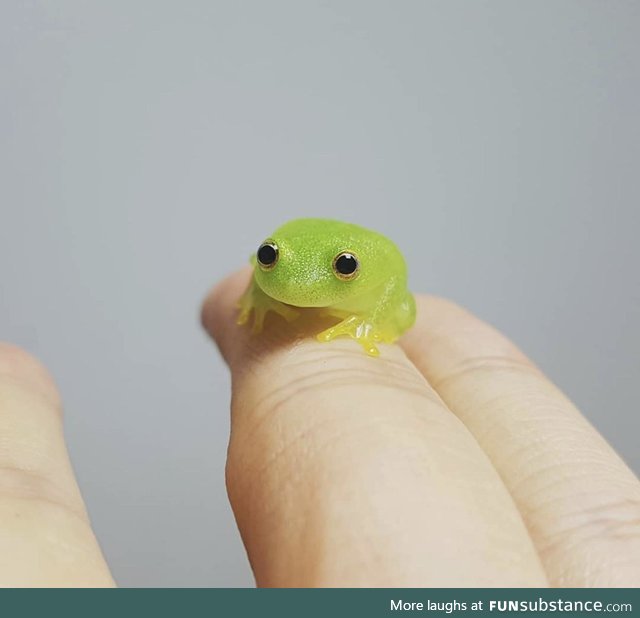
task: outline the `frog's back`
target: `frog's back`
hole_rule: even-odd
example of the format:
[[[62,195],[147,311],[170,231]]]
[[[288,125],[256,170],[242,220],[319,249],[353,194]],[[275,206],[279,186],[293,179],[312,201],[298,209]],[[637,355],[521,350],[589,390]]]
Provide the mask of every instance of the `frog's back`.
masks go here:
[[[401,253],[396,245],[387,237],[373,230],[354,224],[332,219],[314,218],[302,218],[289,221],[276,230],[274,237],[296,238],[305,241],[310,245],[335,244],[336,248],[347,249],[358,249],[360,253],[375,261],[376,257],[380,259],[384,258],[386,262],[385,267],[406,271],[406,266]]]
[[[373,235],[383,237],[378,233],[358,225],[337,220],[320,218],[300,218],[289,221],[276,230],[275,235],[296,236],[312,236],[319,237],[330,235],[337,237],[350,237],[356,239],[360,239],[369,235]]]

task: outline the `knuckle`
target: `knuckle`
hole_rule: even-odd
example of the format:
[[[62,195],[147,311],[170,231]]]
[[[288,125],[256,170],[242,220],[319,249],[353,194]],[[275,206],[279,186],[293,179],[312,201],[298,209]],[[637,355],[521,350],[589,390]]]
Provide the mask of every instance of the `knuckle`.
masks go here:
[[[584,520],[575,527],[576,532],[580,532],[585,539],[593,538],[609,540],[626,541],[633,539],[640,539],[640,499],[627,498],[618,500],[608,501],[598,505],[587,508],[582,516]]]
[[[640,543],[640,498],[614,498],[587,506],[572,514],[567,513],[567,524],[545,539],[540,548],[541,554],[548,557],[558,553],[564,553],[569,548],[579,547],[586,550],[591,546],[605,544],[609,546],[623,546],[628,547],[630,543]]]
[[[432,294],[415,294],[416,304],[426,311],[431,312],[437,309],[447,313],[452,312],[461,313],[466,311],[464,308],[452,300],[445,297]]]
[[[345,442],[374,426],[375,432],[390,433],[385,429],[391,422],[395,427],[399,421],[413,428],[440,425],[448,430],[454,419],[420,373],[409,363],[400,358],[370,359],[357,350],[352,353],[341,350],[324,352],[320,361],[314,345],[312,350],[303,350],[286,356],[271,366],[266,374],[263,370],[251,374],[259,376],[259,384],[244,385],[234,396],[234,408],[241,409],[242,418],[236,426],[240,431],[232,431],[232,470],[251,468],[261,473],[299,448],[305,448],[306,457]],[[425,403],[431,411],[425,413]],[[278,439],[273,442],[274,432]]]
[[[87,513],[77,492],[65,490],[53,479],[46,474],[9,465],[0,466],[0,503],[6,505],[10,503],[31,505],[42,512],[57,512],[71,516],[84,522],[88,521]]]
[[[498,354],[496,355],[480,355],[466,358],[455,366],[442,377],[434,383],[434,388],[438,389],[469,378],[480,376],[485,380],[493,374],[501,377],[505,374],[517,374],[529,377],[541,377],[540,371],[530,362],[524,358],[509,354]]]
[[[431,391],[422,375],[409,363],[384,358],[372,359],[363,356],[360,350],[347,353],[343,350],[325,354],[320,362],[316,353],[308,355],[304,353],[293,356],[278,367],[271,386],[263,394],[260,400],[261,408],[270,413],[274,413],[283,405],[293,400],[309,400],[321,396],[326,399],[327,394],[340,392],[344,389],[352,389],[368,393],[371,400],[375,401],[376,392],[392,390],[397,393],[402,393],[429,399],[441,406],[438,396]]]

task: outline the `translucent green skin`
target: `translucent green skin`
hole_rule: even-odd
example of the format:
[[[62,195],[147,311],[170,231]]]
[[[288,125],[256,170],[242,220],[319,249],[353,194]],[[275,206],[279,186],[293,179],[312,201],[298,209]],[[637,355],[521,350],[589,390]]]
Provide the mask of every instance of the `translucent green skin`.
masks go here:
[[[298,219],[289,222],[277,229],[268,239],[278,245],[279,259],[272,269],[263,269],[253,257],[254,273],[251,284],[239,302],[240,312],[238,323],[246,323],[254,310],[254,332],[261,332],[265,313],[272,310],[290,321],[299,315],[298,307],[315,307],[323,309],[322,313],[340,319],[336,325],[318,334],[318,341],[328,341],[340,335],[350,336],[361,344],[367,353],[374,356],[379,354],[376,343],[394,341],[415,322],[415,300],[407,288],[407,269],[402,255],[394,243],[382,235],[356,225],[325,219]],[[337,255],[345,251],[355,255],[359,263],[357,276],[350,280],[341,280],[334,271],[333,262]]]

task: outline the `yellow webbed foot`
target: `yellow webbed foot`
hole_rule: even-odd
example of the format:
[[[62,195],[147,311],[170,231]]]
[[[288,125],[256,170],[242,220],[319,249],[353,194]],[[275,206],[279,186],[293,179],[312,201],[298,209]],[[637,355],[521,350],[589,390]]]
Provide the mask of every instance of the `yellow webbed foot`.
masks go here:
[[[371,356],[379,356],[379,351],[376,344],[382,341],[389,342],[394,340],[394,337],[386,336],[375,325],[360,317],[352,315],[335,325],[323,331],[317,335],[318,341],[325,342],[330,341],[339,336],[349,336],[358,342],[364,349],[367,354]]]

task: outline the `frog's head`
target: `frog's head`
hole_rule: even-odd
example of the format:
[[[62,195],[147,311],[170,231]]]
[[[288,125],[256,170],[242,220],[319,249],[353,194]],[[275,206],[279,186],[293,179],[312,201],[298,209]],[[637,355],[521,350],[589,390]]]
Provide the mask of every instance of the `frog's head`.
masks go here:
[[[357,234],[352,233],[352,225],[310,219],[297,221],[282,227],[260,245],[255,255],[255,282],[269,296],[281,302],[301,307],[323,307],[335,304],[368,291],[378,278],[370,267],[377,261],[373,248]]]

